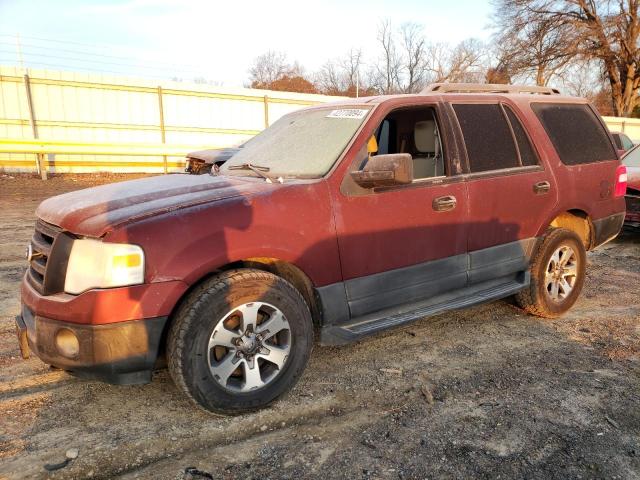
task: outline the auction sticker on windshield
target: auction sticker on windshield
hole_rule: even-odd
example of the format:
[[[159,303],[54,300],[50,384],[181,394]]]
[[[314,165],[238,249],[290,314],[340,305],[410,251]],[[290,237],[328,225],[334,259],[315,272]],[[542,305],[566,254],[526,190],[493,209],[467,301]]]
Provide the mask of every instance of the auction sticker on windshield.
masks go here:
[[[363,119],[369,110],[367,109],[341,109],[337,110],[332,110],[325,118],[340,118],[357,119]]]

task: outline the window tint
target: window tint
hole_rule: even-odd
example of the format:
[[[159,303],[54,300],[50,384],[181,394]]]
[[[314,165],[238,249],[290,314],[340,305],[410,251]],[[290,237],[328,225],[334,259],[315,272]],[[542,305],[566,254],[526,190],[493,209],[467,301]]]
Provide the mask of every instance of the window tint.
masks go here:
[[[512,134],[499,104],[455,104],[453,107],[461,127],[469,160],[471,172],[480,172],[499,169],[511,168],[520,166]]]
[[[574,165],[618,158],[606,131],[588,105],[562,104],[533,103],[532,108],[540,120],[555,148],[562,162],[567,165]]]
[[[538,165],[539,161],[535,152],[525,131],[523,126],[514,113],[509,107],[505,106],[505,110],[506,112],[514,132],[520,154],[522,165],[527,166]]]

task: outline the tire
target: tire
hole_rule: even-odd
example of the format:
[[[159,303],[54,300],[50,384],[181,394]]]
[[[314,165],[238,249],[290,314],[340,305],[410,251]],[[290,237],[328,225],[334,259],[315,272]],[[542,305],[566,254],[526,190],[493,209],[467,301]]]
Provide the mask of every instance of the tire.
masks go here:
[[[170,374],[177,386],[197,405],[209,411],[224,414],[236,414],[264,407],[288,391],[297,381],[305,368],[313,346],[313,326],[309,308],[298,290],[285,280],[270,273],[251,269],[241,269],[225,272],[205,282],[188,295],[177,311],[169,330],[167,345],[167,355]]]
[[[515,296],[516,301],[520,307],[530,314],[546,318],[557,318],[570,309],[578,298],[584,284],[586,263],[586,253],[585,248],[579,236],[571,230],[559,228],[549,230],[538,245],[532,258],[529,270],[531,278],[530,285]],[[554,268],[560,262],[560,269]],[[559,280],[564,279],[565,285]],[[562,267],[562,261],[567,263]]]

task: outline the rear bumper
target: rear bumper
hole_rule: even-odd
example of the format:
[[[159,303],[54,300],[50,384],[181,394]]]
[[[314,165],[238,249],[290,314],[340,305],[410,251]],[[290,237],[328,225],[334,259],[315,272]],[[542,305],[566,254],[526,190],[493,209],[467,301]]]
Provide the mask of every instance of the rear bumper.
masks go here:
[[[625,212],[620,213],[598,219],[593,221],[594,231],[594,241],[593,248],[597,247],[614,239],[619,233],[625,220]]]
[[[23,305],[21,315],[16,317],[16,326],[23,357],[28,357],[29,351],[46,363],[68,371],[75,375],[116,384],[131,384],[146,383],[151,380],[151,374],[157,359],[163,331],[168,317],[160,317],[121,322],[104,325],[85,325],[46,318],[33,313],[28,307]],[[69,330],[77,339],[79,348],[76,354],[70,356],[59,349],[56,343],[56,337],[61,330]]]

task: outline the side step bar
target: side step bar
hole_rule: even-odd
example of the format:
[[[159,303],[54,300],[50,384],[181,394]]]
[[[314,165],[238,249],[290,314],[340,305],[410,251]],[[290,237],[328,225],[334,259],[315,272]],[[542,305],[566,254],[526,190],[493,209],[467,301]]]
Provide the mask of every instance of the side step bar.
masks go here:
[[[501,283],[489,282],[465,288],[454,292],[441,295],[425,301],[383,310],[353,320],[348,323],[340,325],[328,325],[323,327],[320,332],[320,344],[325,346],[334,345],[343,345],[357,341],[365,337],[391,328],[400,326],[422,318],[446,311],[460,309],[492,301],[512,295],[529,285],[530,276],[527,271],[519,275],[521,281],[511,279],[506,283],[503,279]]]

